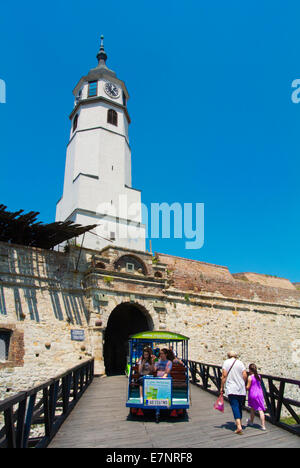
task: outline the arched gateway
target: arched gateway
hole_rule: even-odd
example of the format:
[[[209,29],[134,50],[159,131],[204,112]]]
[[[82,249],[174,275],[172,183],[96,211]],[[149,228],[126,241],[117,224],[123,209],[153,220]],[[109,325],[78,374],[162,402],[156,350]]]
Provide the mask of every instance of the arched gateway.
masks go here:
[[[107,375],[120,374],[124,373],[126,365],[126,360],[128,353],[128,340],[129,336],[141,331],[152,330],[154,329],[151,317],[147,310],[142,306],[136,303],[125,302],[120,304],[114,309],[110,315],[104,337],[104,358],[105,370]]]

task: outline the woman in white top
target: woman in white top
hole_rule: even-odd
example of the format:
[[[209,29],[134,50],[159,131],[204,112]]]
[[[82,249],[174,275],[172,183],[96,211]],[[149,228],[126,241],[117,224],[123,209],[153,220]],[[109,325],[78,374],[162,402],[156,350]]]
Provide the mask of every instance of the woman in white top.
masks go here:
[[[232,351],[228,353],[228,359],[223,363],[222,370],[222,377],[220,394],[224,394],[224,386],[225,388],[225,394],[228,398],[231,406],[236,424],[236,434],[242,434],[242,409],[245,403],[246,393],[246,384],[248,376],[244,365],[238,358],[238,354]]]

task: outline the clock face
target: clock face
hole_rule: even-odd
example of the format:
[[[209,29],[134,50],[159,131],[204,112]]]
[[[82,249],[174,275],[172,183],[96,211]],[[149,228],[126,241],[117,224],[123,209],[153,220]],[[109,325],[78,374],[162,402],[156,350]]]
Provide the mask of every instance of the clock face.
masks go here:
[[[113,83],[109,82],[106,82],[104,86],[104,89],[106,93],[107,94],[111,97],[113,98],[117,98],[119,96],[120,92],[120,91],[117,86]]]

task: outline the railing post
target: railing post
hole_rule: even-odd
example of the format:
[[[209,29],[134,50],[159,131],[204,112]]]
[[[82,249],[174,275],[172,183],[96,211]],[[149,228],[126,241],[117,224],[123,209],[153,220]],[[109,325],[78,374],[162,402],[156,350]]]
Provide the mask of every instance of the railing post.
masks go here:
[[[216,377],[216,385],[219,392],[221,388],[222,372],[218,367],[217,372],[217,376],[215,373]]]
[[[206,372],[205,365],[201,363],[199,363],[199,370],[200,376],[202,380],[202,384],[204,389],[206,390],[207,388],[207,384],[206,386],[207,381],[206,376]]]
[[[14,423],[13,418],[13,406],[11,406],[5,410],[4,413],[5,424],[6,436],[7,448],[16,448],[16,439]]]
[[[92,381],[94,377],[94,367],[95,363],[94,358],[91,363],[91,377],[90,375],[91,381]]]
[[[51,433],[52,431],[52,427],[54,420],[55,416],[55,412],[57,401],[58,391],[59,383],[59,379],[57,379],[50,385],[49,400],[49,411],[50,415]]]
[[[84,368],[81,368],[80,371],[80,392],[82,392],[84,384]]]
[[[20,403],[19,402],[17,421],[17,426],[16,447],[18,448],[22,448],[23,444],[24,434],[24,424],[26,412],[27,399],[25,395],[24,398]]]
[[[283,401],[285,385],[285,382],[281,380],[280,384],[278,397],[278,401],[275,418],[275,421],[278,422],[280,421],[281,412]]]
[[[192,382],[194,385],[195,381],[195,378],[194,363],[193,361],[188,361],[188,366],[191,373]]]
[[[271,376],[268,379],[269,388],[270,400],[270,417],[273,424],[275,424],[276,420],[276,405],[274,391],[274,387]]]
[[[29,397],[29,402],[26,417],[24,431],[23,448],[27,448],[28,444],[28,441],[30,433],[31,423],[33,415],[34,407],[36,399],[36,393],[35,393]]]
[[[78,374],[78,369],[76,369],[73,373],[73,399],[76,400],[77,400],[78,386],[79,377]]]
[[[44,417],[45,435],[48,437],[50,437],[51,433],[51,424],[50,417],[49,398],[49,394],[48,387],[47,387],[43,389],[43,401]]]
[[[63,414],[66,414],[68,410],[69,406],[69,402],[71,385],[71,374],[68,374],[62,378],[62,389],[63,409]]]

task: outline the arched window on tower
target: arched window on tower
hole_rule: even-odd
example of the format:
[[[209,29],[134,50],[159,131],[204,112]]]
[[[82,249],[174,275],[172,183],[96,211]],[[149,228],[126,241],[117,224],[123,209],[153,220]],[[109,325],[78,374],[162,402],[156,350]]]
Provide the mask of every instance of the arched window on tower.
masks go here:
[[[73,120],[73,126],[72,128],[73,132],[76,130],[78,122],[78,114],[76,114]]]
[[[118,124],[118,115],[116,111],[112,109],[109,109],[107,115],[107,122],[113,125],[117,126]]]

